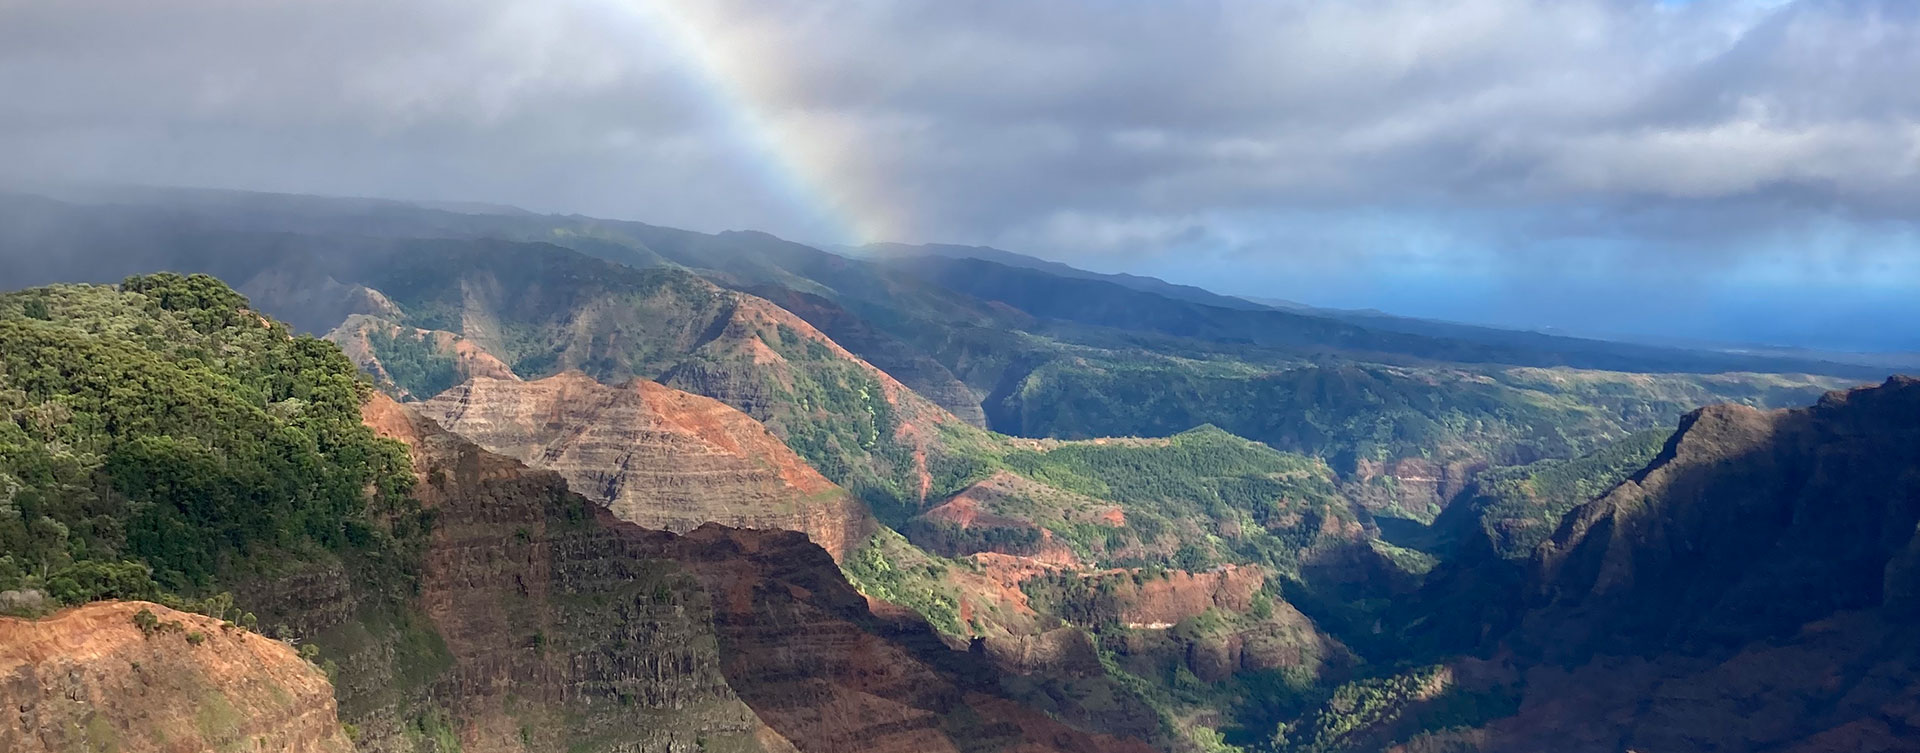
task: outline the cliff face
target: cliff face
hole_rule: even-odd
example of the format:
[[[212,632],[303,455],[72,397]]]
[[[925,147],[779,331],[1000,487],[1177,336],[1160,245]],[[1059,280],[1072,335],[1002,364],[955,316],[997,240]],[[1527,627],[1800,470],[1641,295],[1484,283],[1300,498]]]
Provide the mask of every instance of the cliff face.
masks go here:
[[[924,499],[930,480],[926,458],[938,440],[931,427],[959,419],[836,343],[806,321],[762,299],[724,289],[678,268],[633,269],[549,246],[425,241],[403,244],[399,253],[347,263],[335,276],[383,292],[405,315],[394,321],[428,330],[453,332],[504,362],[519,376],[532,378],[579,370],[605,383],[622,383],[636,377],[719,400],[758,420],[829,478],[863,498],[911,508]],[[413,394],[425,398],[457,383],[458,379]]]
[[[714,321],[706,339],[684,359],[658,376],[659,383],[719,400],[760,421],[810,462],[847,487],[865,495],[878,494],[910,508],[925,501],[933,481],[927,467],[929,454],[937,451],[936,425],[960,422],[954,416],[839,345],[804,320],[764,300],[735,293],[726,315]]]
[[[1790,633],[1802,625],[1843,611],[1874,608],[1909,585],[1887,571],[1913,544],[1920,513],[1920,381],[1898,377],[1882,386],[1829,395],[1808,409],[1768,412],[1732,405],[1714,406],[1689,415],[1658,458],[1646,469],[1601,498],[1575,509],[1535,555],[1534,592],[1549,605],[1531,618],[1537,630],[1577,624],[1593,631],[1587,642],[1609,650],[1670,646],[1704,649]],[[1552,643],[1567,646],[1563,634]]]
[[[861,503],[811,468],[759,423],[723,403],[638,379],[618,388],[602,385],[576,371],[533,382],[477,377],[418,406],[425,415],[490,450],[560,474],[575,492],[608,506],[618,518],[649,528],[685,532],[709,521],[745,528],[801,530],[837,558],[872,531],[873,521]]]
[[[715,597],[715,614],[727,675],[743,698],[770,724],[807,751],[861,753],[998,750],[1073,753],[1149,751],[1143,743],[1081,732],[997,695],[998,681],[985,656],[953,651],[918,617],[886,618],[870,612],[866,599],[849,586],[823,552],[795,534],[736,531],[709,525],[675,542],[675,559],[687,565]]]
[[[97,602],[38,620],[0,618],[0,717],[0,750],[23,753],[87,750],[123,751],[266,750],[294,753],[343,753],[352,749],[336,715],[334,696],[325,675],[284,643],[245,631],[222,629],[220,620],[141,602]],[[144,609],[157,621],[145,631],[133,619]]]
[[[1882,386],[1829,395],[1810,409],[1770,412],[1722,405],[1691,413],[1652,464],[1602,497],[1575,509],[1535,554],[1525,591],[1532,601],[1505,642],[1526,677],[1520,713],[1475,733],[1480,748],[1497,751],[1541,750],[1904,751],[1920,749],[1920,637],[1914,613],[1916,526],[1920,521],[1920,382],[1898,377]]]
[[[364,409],[370,426],[409,445],[421,482],[415,492],[438,516],[423,568],[421,606],[445,642],[451,662],[435,683],[434,696],[447,699],[464,751],[577,749],[688,752],[706,749],[775,752],[792,748],[737,698],[721,671],[707,593],[680,567],[660,555],[673,535],[624,526],[567,489],[562,478],[479,448],[390,400],[375,398]]]
[[[1388,461],[1358,460],[1349,480],[1342,487],[1343,492],[1372,513],[1395,512],[1428,519],[1455,498],[1475,474],[1489,466],[1485,459],[1458,459],[1440,462],[1423,458],[1399,458]]]
[[[541,750],[582,746],[602,750],[992,751],[1145,751],[1138,743],[1088,735],[994,696],[995,679],[982,658],[952,651],[921,620],[884,620],[848,585],[828,554],[799,533],[702,527],[685,536],[639,528],[567,491],[560,477],[481,449],[390,400],[377,398],[365,409],[369,424],[413,448],[422,499],[440,513],[423,578],[424,608],[443,635],[454,662],[438,694],[452,698],[465,750]]]

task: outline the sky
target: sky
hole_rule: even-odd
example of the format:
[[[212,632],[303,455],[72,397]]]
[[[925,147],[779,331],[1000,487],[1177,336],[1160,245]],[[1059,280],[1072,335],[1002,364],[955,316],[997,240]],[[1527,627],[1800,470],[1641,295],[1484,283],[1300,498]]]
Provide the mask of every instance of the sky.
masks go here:
[[[1920,2],[1825,0],[975,0],[0,0],[0,180],[134,183],[494,203],[707,230],[756,229],[819,245],[892,240],[990,245],[1102,271],[1130,271],[1254,297],[1579,333],[1920,352]]]

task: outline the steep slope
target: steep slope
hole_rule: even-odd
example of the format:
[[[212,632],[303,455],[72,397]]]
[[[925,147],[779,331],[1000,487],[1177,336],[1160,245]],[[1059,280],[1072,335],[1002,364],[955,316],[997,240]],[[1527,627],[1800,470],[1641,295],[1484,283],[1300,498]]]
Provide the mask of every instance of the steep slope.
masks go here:
[[[735,527],[802,531],[837,558],[872,532],[873,521],[860,502],[819,474],[756,421],[723,403],[638,379],[619,387],[605,386],[578,372],[568,372],[534,382],[478,377],[418,405],[421,413],[491,451],[561,474],[571,488],[608,507],[618,518],[649,528],[685,532],[711,521]]]
[[[1434,522],[1430,528],[1403,527],[1410,532],[1408,545],[1448,558],[1467,549],[1520,560],[1530,556],[1534,548],[1551,536],[1566,513],[1612,489],[1646,466],[1658,455],[1670,432],[1651,430],[1637,433],[1571,459],[1547,459],[1520,466],[1490,468],[1478,474]]]
[[[986,424],[980,397],[941,362],[911,344],[880,330],[861,317],[823,296],[776,286],[756,286],[745,289],[796,315],[850,351],[967,423],[984,428]]]
[[[1573,509],[1522,570],[1489,552],[1476,565],[1445,578],[1413,622],[1413,636],[1453,632],[1455,645],[1477,645],[1493,661],[1455,660],[1449,694],[1509,696],[1517,702],[1502,712],[1453,721],[1418,738],[1358,736],[1348,744],[1296,750],[1369,750],[1400,740],[1407,750],[1568,751],[1668,750],[1771,751],[1914,750],[1920,702],[1920,633],[1914,628],[1920,590],[1920,381],[1897,377],[1880,386],[1830,394],[1810,408],[1769,412],[1726,404],[1690,413],[1651,463],[1598,498]]]
[[[523,750],[690,750],[704,737],[723,750],[785,751],[724,683],[702,589],[658,557],[563,543],[554,555],[543,524],[555,517],[590,525],[590,506],[551,475],[530,476],[512,460],[435,452],[380,438],[363,422],[362,399],[374,394],[338,349],[253,313],[245,300],[211,277],[132,277],[120,287],[62,286],[0,296],[0,476],[14,514],[0,521],[0,573],[10,610],[39,600],[71,605],[99,598],[152,598],[227,615],[299,643],[333,678],[340,716],[366,751]],[[119,734],[133,747],[164,739],[193,750],[270,741],[293,699],[315,713],[328,707],[286,682],[280,691],[237,664],[228,678],[207,678],[184,666],[151,683],[110,660],[100,668],[73,666],[52,689],[72,701],[87,698],[82,675],[101,671],[108,704],[146,715],[120,720],[107,716],[84,734]],[[246,656],[230,644],[250,640],[199,618],[177,631],[161,629],[147,646],[177,641],[198,653],[131,659],[164,672],[184,662],[215,671]],[[87,665],[97,648],[69,632],[113,634],[110,625],[58,624],[47,639],[72,657],[33,657],[35,666]],[[48,702],[23,734],[55,743],[67,738],[70,707]],[[181,709],[208,745],[195,745],[169,709]],[[227,701],[227,683],[261,696]],[[16,669],[6,677],[37,684],[33,671]]]
[[[396,323],[419,330],[447,331],[507,364],[521,378],[539,378],[575,369],[608,384],[638,377],[719,400],[766,424],[810,464],[867,501],[890,508],[916,507],[927,492],[927,464],[937,426],[957,419],[850,352],[801,319],[761,299],[721,288],[677,268],[631,269],[549,245],[500,242],[404,241],[391,253],[339,261],[335,274],[381,291],[404,313]]]
[[[1800,403],[1845,383],[1827,378],[1785,375],[1650,375],[1529,369],[1482,373],[1455,368],[1418,368],[1338,361],[1273,369],[1222,362],[1197,364],[1168,357],[1138,355],[1117,359],[1065,358],[1038,368],[986,405],[990,423],[1013,434],[1076,439],[1101,436],[1166,436],[1207,422],[1278,449],[1325,457],[1349,484],[1348,493],[1379,514],[1431,520],[1479,468],[1575,456],[1638,430],[1664,425],[1699,405],[1736,400],[1767,408]]]
[[[1915,586],[1898,566],[1914,543],[1920,508],[1920,381],[1898,377],[1879,387],[1830,394],[1812,408],[1768,413],[1739,406],[1713,406],[1690,415],[1653,464],[1604,496],[1571,512],[1557,533],[1536,552],[1534,583],[1547,605],[1530,618],[1529,631],[1554,631],[1553,650],[1733,645],[1756,638],[1782,635],[1837,612],[1878,607]]]
[[[122,197],[129,204],[102,208],[15,196],[0,207],[23,218],[0,237],[0,260],[24,280],[170,267],[211,271],[251,284],[263,309],[302,317],[369,313],[420,329],[454,332],[531,378],[576,368],[607,382],[639,375],[730,402],[793,441],[796,426],[820,434],[836,427],[807,416],[783,416],[783,396],[804,398],[813,387],[763,379],[735,347],[731,364],[696,363],[667,374],[710,333],[727,331],[720,298],[673,286],[675,263],[725,287],[772,297],[880,371],[968,422],[1023,436],[1167,435],[1207,422],[1285,449],[1321,454],[1352,482],[1350,494],[1381,513],[1429,521],[1477,467],[1571,456],[1630,431],[1664,425],[1693,407],[1723,400],[1786,405],[1841,383],[1804,379],[1796,396],[1680,374],[1645,388],[1630,379],[1560,380],[1558,371],[1515,377],[1504,364],[1580,365],[1643,370],[1794,370],[1881,377],[1884,372],[1805,360],[1742,357],[1468,328],[1407,333],[1309,314],[1198,303],[1190,290],[1145,291],[1059,269],[1022,269],[979,260],[921,256],[885,263],[851,259],[761,233],[700,234],[630,222],[510,213],[464,214],[391,202],[266,195],[150,191]],[[857,432],[795,440],[803,456],[896,524],[920,505],[920,434],[866,448]],[[864,379],[805,366],[795,369],[850,416],[879,410]],[[389,296],[405,316],[345,300],[355,290]],[[1676,399],[1669,385],[1687,382],[1703,387]]]
[[[272,302],[274,315],[298,331],[317,334],[324,333],[351,318],[360,316],[391,317],[399,314],[398,308],[381,293],[357,284],[344,284],[330,276],[314,257],[298,253],[288,255],[261,269],[234,287],[251,300]]]
[[[1920,381],[1898,377],[1878,387],[1831,394],[1811,408],[1770,413],[1721,405],[1691,414],[1652,465],[1607,494],[1575,510],[1535,555],[1531,589],[1540,604],[1523,616],[1511,642],[1519,653],[1574,670],[1538,669],[1528,675],[1528,700],[1516,717],[1490,726],[1494,750],[1523,750],[1552,737],[1571,750],[1710,748],[1722,750],[1912,750],[1920,693],[1920,653],[1914,650],[1920,515]]]
[[[350,360],[385,390],[403,399],[426,399],[470,378],[517,379],[506,364],[460,335],[451,332],[404,327],[383,319],[355,313],[326,334],[326,339],[338,345]]]
[[[684,537],[636,528],[565,490],[558,477],[486,452],[393,402],[377,397],[367,405],[368,423],[412,447],[426,502],[442,516],[424,575],[426,607],[446,633],[467,731],[529,729],[533,739],[612,741],[648,731],[657,749],[781,749],[787,744],[804,751],[1145,751],[1138,743],[1083,734],[997,696],[992,671],[975,657],[948,649],[922,621],[879,619],[846,583],[826,552],[796,533],[744,531],[705,526]],[[566,713],[529,713],[527,699],[558,699]],[[572,715],[589,711],[586,724]]]
[[[764,422],[825,475],[869,498],[896,505],[917,506],[932,492],[928,456],[936,451],[942,425],[960,423],[953,416],[853,354],[798,317],[761,299],[734,293],[738,298],[714,336],[658,378],[661,383],[717,398]]]
[[[0,462],[18,525],[0,527],[0,556],[9,610],[139,593],[229,616],[294,642],[331,677],[343,727],[361,751],[714,751],[883,750],[1145,751],[1137,743],[1085,734],[1000,697],[996,675],[982,659],[949,649],[918,617],[875,617],[823,550],[798,533],[701,529],[689,537],[637,528],[568,490],[561,477],[485,451],[358,382],[340,351],[254,314],[243,299],[208,277],[130,279],[124,287],[71,286],[0,296],[7,420],[0,422]],[[24,740],[113,747],[107,736],[207,747],[174,735],[179,709],[206,743],[339,742],[291,718],[326,706],[303,692],[283,700],[243,666],[218,681],[266,696],[223,702],[190,686],[200,676],[184,667],[137,693],[131,661],[166,669],[181,660],[220,669],[226,659],[191,654],[254,640],[197,617],[177,630],[157,617],[149,647],[176,640],[189,654],[100,662],[92,634],[113,635],[91,622],[0,648],[47,647],[4,676]],[[116,691],[111,703],[136,717],[86,716],[87,684]],[[140,534],[155,520],[163,535]]]
[[[363,407],[368,425],[408,446],[420,483],[418,496],[438,517],[422,566],[421,607],[444,643],[445,661],[429,681],[433,695],[446,700],[452,721],[450,732],[466,750],[682,750],[791,751],[793,745],[765,725],[737,696],[722,669],[722,650],[712,629],[713,605],[707,591],[663,551],[674,536],[621,525],[570,491],[556,474],[530,470],[512,459],[486,452],[386,398],[377,395]],[[360,722],[368,732],[404,736],[377,707]]]
[[[35,620],[0,617],[0,702],[10,711],[0,719],[0,749],[20,753],[110,750],[132,753],[192,750],[269,750],[293,753],[345,753],[354,749],[337,719],[332,691],[326,676],[287,645],[198,614],[183,613],[145,602],[99,602]]]

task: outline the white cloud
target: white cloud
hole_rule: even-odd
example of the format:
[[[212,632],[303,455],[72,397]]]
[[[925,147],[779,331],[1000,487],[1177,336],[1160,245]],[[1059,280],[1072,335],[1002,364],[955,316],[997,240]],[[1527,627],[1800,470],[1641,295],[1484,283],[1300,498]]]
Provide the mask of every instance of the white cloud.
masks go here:
[[[1750,239],[1756,228],[1858,215],[1909,222],[1920,201],[1920,5],[1892,0],[1695,0],[1461,0],[1166,0],[1141,4],[1073,0],[426,0],[402,3],[363,0],[0,3],[0,161],[18,177],[58,176],[509,202],[712,229],[748,227],[819,239],[823,211],[901,239],[1017,243],[1032,251],[1113,249],[1139,255],[1193,241],[1262,234],[1272,217],[1418,215],[1510,213],[1517,230],[1492,240],[1521,247],[1588,234],[1596,222],[1670,249],[1673,234]],[[1633,215],[1645,201],[1672,201],[1656,223]],[[1782,213],[1780,191],[1802,199]]]

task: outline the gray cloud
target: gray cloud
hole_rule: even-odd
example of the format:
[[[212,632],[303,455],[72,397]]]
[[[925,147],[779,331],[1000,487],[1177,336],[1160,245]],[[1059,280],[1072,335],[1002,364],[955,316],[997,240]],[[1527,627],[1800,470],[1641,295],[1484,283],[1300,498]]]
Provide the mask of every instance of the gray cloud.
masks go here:
[[[848,224],[895,239],[994,243],[1114,268],[1194,250],[1239,265],[1429,265],[1548,272],[1570,264],[1660,265],[1682,275],[1841,265],[1913,274],[1920,166],[1920,4],[1895,0],[1460,0],[1094,2],[1090,0],[480,0],[401,2],[365,0],[0,0],[0,161],[13,179],[71,178],[502,202],[712,229],[747,227],[829,242]]]

